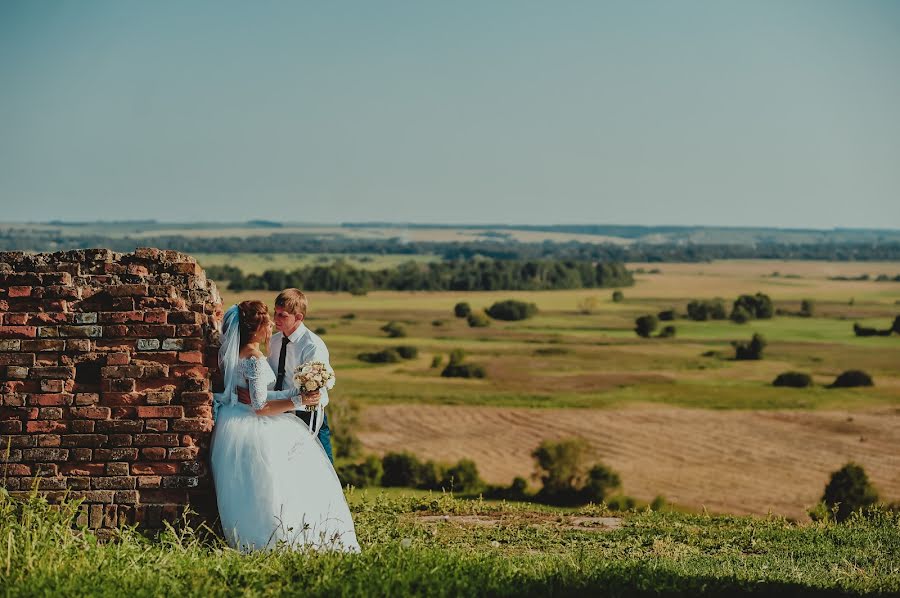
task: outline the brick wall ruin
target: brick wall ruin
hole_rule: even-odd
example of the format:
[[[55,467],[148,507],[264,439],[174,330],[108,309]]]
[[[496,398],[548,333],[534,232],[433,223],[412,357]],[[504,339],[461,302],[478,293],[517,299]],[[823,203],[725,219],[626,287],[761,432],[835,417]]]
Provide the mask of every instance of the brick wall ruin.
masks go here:
[[[78,522],[93,528],[111,528],[121,524],[139,523],[146,528],[160,527],[161,521],[177,519],[189,500],[195,510],[210,510],[211,481],[205,460],[212,428],[211,369],[215,367],[216,347],[215,316],[222,309],[218,291],[193,258],[179,252],[140,248],[129,255],[94,249],[42,254],[0,251],[0,483],[13,493],[30,491],[35,485],[53,501],[64,495],[84,500]]]

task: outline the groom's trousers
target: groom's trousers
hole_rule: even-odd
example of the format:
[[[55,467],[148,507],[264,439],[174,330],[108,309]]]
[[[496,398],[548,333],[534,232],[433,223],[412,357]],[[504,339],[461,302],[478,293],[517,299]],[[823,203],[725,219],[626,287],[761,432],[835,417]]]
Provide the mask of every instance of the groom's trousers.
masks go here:
[[[325,452],[332,464],[334,463],[331,440],[331,435],[327,415],[322,410],[323,422],[318,434],[318,438]],[[308,425],[310,425],[310,420],[316,418],[318,414],[317,412],[296,411],[295,414]],[[313,421],[314,426],[317,422]]]

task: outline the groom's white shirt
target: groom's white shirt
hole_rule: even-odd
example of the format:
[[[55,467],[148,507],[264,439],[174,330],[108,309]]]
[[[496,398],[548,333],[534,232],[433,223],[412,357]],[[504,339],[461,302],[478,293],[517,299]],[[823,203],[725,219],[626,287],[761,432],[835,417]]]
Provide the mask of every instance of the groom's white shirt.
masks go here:
[[[311,361],[320,361],[330,366],[328,349],[320,337],[310,330],[301,322],[298,328],[289,336],[290,342],[287,346],[285,360],[285,376],[282,388],[297,387],[292,377],[296,366]],[[284,333],[278,332],[271,337],[269,348],[268,361],[277,377],[279,358],[284,337]],[[329,403],[328,392],[324,387],[320,392],[320,405],[323,409]]]

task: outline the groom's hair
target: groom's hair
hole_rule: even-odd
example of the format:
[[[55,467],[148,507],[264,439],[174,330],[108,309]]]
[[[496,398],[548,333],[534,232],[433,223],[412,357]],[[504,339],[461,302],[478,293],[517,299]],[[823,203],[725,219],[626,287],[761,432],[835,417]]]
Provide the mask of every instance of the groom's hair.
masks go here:
[[[305,295],[299,289],[293,288],[289,288],[282,291],[277,297],[275,301],[276,307],[280,307],[290,313],[297,315],[302,315],[305,319],[308,306],[308,301]]]

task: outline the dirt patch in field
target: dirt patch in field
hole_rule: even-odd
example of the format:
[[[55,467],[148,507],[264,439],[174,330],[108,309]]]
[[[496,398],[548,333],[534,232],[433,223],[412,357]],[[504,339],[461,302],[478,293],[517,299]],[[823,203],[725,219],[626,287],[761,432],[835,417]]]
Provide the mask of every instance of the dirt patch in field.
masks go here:
[[[660,494],[672,503],[699,510],[761,515],[772,513],[803,519],[806,509],[818,501],[830,474],[850,460],[863,465],[884,500],[900,500],[900,411],[895,408],[864,412],[746,411],[711,411],[649,405],[631,408],[602,410],[505,408],[426,405],[366,406],[359,436],[367,450],[381,453],[406,449],[423,458],[452,462],[464,457],[475,460],[483,477],[489,482],[507,484],[516,476],[528,477],[533,471],[532,451],[542,440],[578,436],[588,439],[600,459],[621,474],[625,492],[647,502]]]

